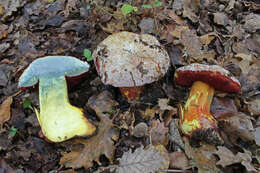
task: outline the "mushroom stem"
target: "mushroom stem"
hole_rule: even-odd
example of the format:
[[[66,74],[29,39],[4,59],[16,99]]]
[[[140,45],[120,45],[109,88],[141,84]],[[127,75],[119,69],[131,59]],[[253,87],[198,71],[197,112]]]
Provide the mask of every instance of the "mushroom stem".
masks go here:
[[[214,118],[210,112],[210,107],[214,93],[214,88],[209,85],[206,83],[199,81],[197,81],[193,83],[190,93],[189,97],[184,107],[185,108],[180,107],[180,124],[181,128],[185,135],[189,136],[194,139],[199,140],[203,140],[210,143],[217,145],[219,145],[223,143],[223,142],[219,135],[217,131],[217,122]]]
[[[40,77],[39,84],[39,90],[40,110],[40,114],[36,109],[36,114],[39,122],[41,126],[43,134],[50,140],[54,142],[60,142],[73,137],[78,136],[87,136],[91,134],[95,131],[96,127],[89,122],[84,115],[83,111],[77,107],[73,106],[69,103],[68,96],[66,81],[65,76],[53,77],[50,76]]]
[[[138,86],[134,87],[121,87],[119,88],[122,95],[127,98],[128,101],[135,100],[133,99],[138,99],[143,92],[144,88],[144,86]]]

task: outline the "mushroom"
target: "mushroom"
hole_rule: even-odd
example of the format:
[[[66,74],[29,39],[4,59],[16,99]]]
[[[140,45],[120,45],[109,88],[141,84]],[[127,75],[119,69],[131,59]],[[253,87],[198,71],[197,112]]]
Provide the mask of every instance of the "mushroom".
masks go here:
[[[203,140],[208,143],[218,145],[222,144],[223,142],[219,135],[217,127],[217,122],[214,118],[210,112],[210,106],[214,94],[214,90],[220,90],[226,92],[231,92],[235,93],[239,92],[241,87],[239,81],[232,76],[230,72],[219,66],[215,65],[206,65],[194,63],[190,65],[182,67],[177,69],[175,73],[175,80],[177,84],[187,86],[192,86],[189,96],[184,108],[180,107],[180,125],[182,130],[184,134],[190,137],[199,141]]]
[[[89,69],[88,63],[79,60],[73,57],[67,56],[49,56],[37,59],[31,63],[23,73],[19,79],[18,86],[20,89],[24,89],[35,86],[39,81],[39,91],[40,113],[35,108],[36,115],[41,127],[43,133],[45,137],[49,140],[53,142],[61,142],[67,140],[76,136],[88,136],[94,133],[96,127],[89,122],[84,115],[82,109],[73,106],[69,103],[67,87],[66,78],[70,78],[74,79],[85,74]]]
[[[96,49],[93,53],[94,62],[98,73],[103,83],[111,85],[115,87],[119,87],[122,94],[129,100],[135,99],[140,96],[144,85],[151,83],[158,80],[165,75],[170,65],[170,60],[168,55],[164,48],[160,44],[158,40],[154,36],[147,34],[137,34],[129,32],[124,31],[110,35],[98,45]]]

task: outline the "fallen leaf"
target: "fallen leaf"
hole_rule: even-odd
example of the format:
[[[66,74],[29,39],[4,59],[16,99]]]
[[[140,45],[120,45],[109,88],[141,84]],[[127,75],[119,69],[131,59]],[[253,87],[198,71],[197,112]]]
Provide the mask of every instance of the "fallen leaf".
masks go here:
[[[233,151],[231,151],[225,147],[221,146],[217,146],[218,150],[214,152],[214,153],[218,155],[220,159],[216,164],[218,165],[222,165],[220,166],[225,167],[235,163],[240,163],[245,166],[248,171],[258,172],[256,170],[251,163],[252,159],[251,156],[252,154],[248,151],[243,152],[245,153],[238,152],[236,155],[231,152]]]
[[[164,126],[164,122],[160,122],[159,120],[154,120],[153,119],[152,124],[149,130],[151,137],[151,141],[153,145],[161,144],[165,146],[168,144],[168,128]]]
[[[4,123],[10,119],[11,115],[11,105],[13,100],[12,96],[10,96],[6,98],[0,106],[0,130],[1,130]]]
[[[260,15],[258,14],[251,13],[245,17],[245,22],[244,26],[245,30],[247,30],[249,32],[256,32],[256,30],[260,29]]]
[[[199,38],[193,31],[187,30],[182,30],[181,34],[181,38],[180,40],[184,47],[187,54],[188,55],[196,60],[200,58],[202,55],[203,54],[202,47],[203,46]]]
[[[170,35],[176,38],[180,39],[181,38],[181,34],[183,30],[188,30],[189,29],[188,26],[175,26],[174,29],[170,29],[169,27],[169,31]]]
[[[101,118],[101,120],[97,134],[89,139],[75,139],[75,144],[82,144],[85,146],[82,148],[73,150],[68,153],[62,153],[62,157],[60,161],[60,164],[66,166],[64,167],[69,167],[76,168],[85,167],[86,169],[93,166],[93,161],[95,161],[99,163],[99,157],[103,154],[111,161],[113,160],[115,147],[114,144],[114,140],[113,142],[112,138],[117,140],[119,133],[115,128],[113,128],[112,120],[111,120],[103,114],[100,118]]]
[[[194,164],[193,166],[195,166],[198,168],[198,172],[203,173],[213,173],[220,172],[219,168],[217,168],[216,164],[217,160],[215,156],[212,154],[217,151],[215,147],[215,146],[203,143],[201,143],[201,146],[197,148],[192,147],[190,146],[188,138],[184,138],[185,144],[185,152],[187,156],[193,160]]]
[[[114,110],[113,108],[119,104],[114,100],[113,101],[112,95],[109,91],[105,90],[97,95],[91,96],[88,101],[87,106],[91,107],[97,114],[107,112]]]
[[[230,21],[226,14],[221,12],[218,12],[213,14],[214,18],[214,21],[216,24],[225,26],[231,23],[230,22]]]
[[[260,115],[260,99],[259,98],[255,98],[257,99],[248,102],[248,111],[249,111],[251,115],[256,117]]]
[[[178,120],[173,120],[170,122],[169,129],[169,140],[183,149],[185,148],[184,144],[181,137],[178,126]]]
[[[201,41],[203,45],[208,46],[211,42],[211,41],[215,39],[215,35],[210,33],[208,34],[207,34],[200,36],[200,41]]]
[[[218,119],[224,118],[230,116],[234,116],[238,113],[237,108],[235,104],[233,99],[226,98],[222,98],[214,97],[212,103],[210,107],[210,111],[215,118]]]
[[[0,158],[0,172],[3,173],[15,173],[15,170],[14,172],[13,168],[10,167],[5,161],[5,160]]]
[[[253,141],[254,139],[253,135],[251,132],[254,130],[252,122],[249,116],[248,116],[241,112],[238,112],[235,116],[229,117],[226,118],[219,121],[218,122],[220,130],[225,132],[226,135],[229,136],[229,141],[227,142],[231,142],[235,144],[236,144],[237,139],[240,138],[244,140],[245,141]]]
[[[120,163],[116,171],[118,173],[137,173],[141,171],[143,173],[154,173],[159,170],[168,169],[169,165],[169,158],[167,150],[161,145],[156,147],[150,145],[146,150],[142,145],[139,149],[138,147],[133,153],[131,149],[127,152],[125,152],[120,160]]]
[[[159,99],[158,100],[158,105],[161,110],[177,110],[171,106],[168,105],[169,99],[163,98]]]
[[[184,152],[181,152],[177,151],[175,152],[169,153],[170,163],[170,168],[175,168],[185,170],[185,169],[189,169],[190,167],[189,161],[187,157]]]
[[[260,146],[260,127],[257,127],[254,132],[255,141],[258,146]]]

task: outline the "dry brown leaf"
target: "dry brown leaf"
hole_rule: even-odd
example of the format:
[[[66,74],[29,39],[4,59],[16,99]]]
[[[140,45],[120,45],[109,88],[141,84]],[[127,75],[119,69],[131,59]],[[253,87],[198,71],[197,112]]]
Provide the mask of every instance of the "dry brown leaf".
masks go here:
[[[87,106],[91,107],[97,114],[98,114],[106,112],[113,110],[113,107],[117,106],[118,104],[114,99],[113,101],[112,95],[111,93],[107,91],[103,91],[97,95],[91,96],[88,101]]]
[[[169,153],[170,163],[170,168],[175,168],[185,170],[185,169],[189,169],[190,167],[189,161],[186,155],[185,154],[185,153],[177,151],[178,152]]]
[[[203,54],[202,47],[203,46],[198,36],[193,32],[189,30],[182,30],[181,35],[181,40],[180,40],[184,47],[185,47],[187,55],[188,55],[193,58],[196,59],[200,58],[202,55]]]
[[[6,98],[0,106],[0,130],[1,130],[4,123],[10,119],[11,115],[11,105],[13,100],[12,96],[10,96]]]
[[[245,141],[253,141],[254,139],[253,135],[251,132],[254,130],[252,122],[249,116],[248,116],[241,112],[239,112],[235,115],[237,116],[228,117],[219,121],[219,126],[222,132],[223,130],[228,137],[229,137],[229,141],[227,142],[231,142],[236,144],[237,139],[240,138],[244,140]]]
[[[141,113],[142,118],[144,119],[148,117],[151,119],[153,119],[155,115],[158,111],[158,107],[154,106],[156,107],[150,108],[148,108],[144,111],[140,111]]]
[[[251,171],[256,172],[256,170],[251,163],[252,159],[251,156],[252,154],[248,151],[243,152],[245,153],[238,152],[236,155],[231,152],[233,151],[231,151],[225,147],[219,146],[218,145],[218,150],[214,152],[214,153],[218,155],[220,159],[216,164],[218,165],[222,165],[220,166],[225,167],[232,164],[236,163],[240,163],[245,166],[248,171]]]
[[[214,97],[214,98],[211,105],[210,110],[210,111],[216,119],[219,119],[224,118],[230,116],[234,116],[238,113],[237,108],[235,104],[233,99],[226,98],[222,98]]]
[[[165,10],[165,14],[166,12],[168,16],[175,22],[179,25],[185,25],[185,23],[183,19],[176,14],[174,10]]]
[[[154,145],[161,144],[165,146],[168,144],[168,129],[169,128],[165,127],[164,122],[160,122],[159,120],[154,120],[153,119],[152,124],[149,131],[150,131],[151,139],[152,144]]]
[[[111,161],[113,160],[115,147],[114,145],[114,141],[111,139],[117,139],[119,134],[119,132],[115,129],[113,127],[112,121],[104,115],[101,118],[101,120],[97,134],[89,139],[77,139],[75,140],[75,144],[83,144],[84,146],[83,148],[79,149],[72,150],[71,152],[67,153],[63,153],[63,155],[60,161],[60,164],[65,166],[66,167],[78,168],[83,167],[88,168],[93,166],[93,161],[99,162],[99,157],[103,154]]]
[[[210,33],[208,34],[207,34],[200,36],[200,39],[203,45],[208,46],[211,42],[211,41],[215,39],[215,35]]]
[[[249,111],[251,115],[256,117],[260,115],[260,99],[258,98],[256,98],[256,99],[249,102],[248,103],[248,111]]]
[[[167,150],[161,145],[155,147],[151,145],[147,148],[145,150],[143,146],[142,145],[139,149],[138,147],[133,153],[130,149],[128,152],[125,152],[120,160],[120,163],[117,168],[116,172],[119,173],[135,173],[139,172],[146,173],[154,173],[159,170],[168,169],[169,165],[169,158]]]
[[[189,141],[187,138],[184,138],[185,144],[185,152],[187,156],[193,160],[195,166],[198,168],[198,172],[203,173],[213,173],[220,172],[219,168],[217,168],[216,164],[217,160],[215,156],[213,155],[216,150],[215,146],[207,144],[202,143],[200,147],[198,148],[194,148],[190,146]]]
[[[181,38],[181,32],[184,30],[188,30],[189,29],[188,26],[175,26],[175,28],[171,30],[169,30],[171,36],[175,37],[179,39]]]

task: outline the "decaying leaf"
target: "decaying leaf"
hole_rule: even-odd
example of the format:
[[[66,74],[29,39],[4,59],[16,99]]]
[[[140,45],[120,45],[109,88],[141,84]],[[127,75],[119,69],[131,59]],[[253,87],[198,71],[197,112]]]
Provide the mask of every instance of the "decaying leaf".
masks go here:
[[[259,116],[260,114],[260,99],[258,98],[249,102],[248,103],[248,110],[252,116]]]
[[[233,99],[226,98],[222,98],[214,97],[210,108],[210,111],[216,119],[219,119],[230,116],[236,116],[237,112],[237,109]]]
[[[169,140],[183,149],[185,148],[184,144],[181,137],[178,126],[178,120],[171,120],[169,127]]]
[[[217,168],[216,164],[217,160],[215,156],[212,154],[217,151],[216,150],[215,146],[207,144],[200,144],[202,145],[198,148],[191,147],[187,138],[184,138],[185,144],[185,152],[187,156],[193,160],[194,164],[193,166],[195,166],[198,168],[198,172],[203,173],[215,173],[220,171],[219,168]]]
[[[65,166],[66,167],[78,168],[83,167],[88,168],[92,166],[93,165],[93,161],[99,162],[99,157],[103,154],[111,161],[113,160],[115,147],[114,144],[114,140],[113,142],[112,138],[117,140],[119,133],[117,130],[113,128],[112,122],[106,115],[102,115],[101,120],[97,134],[89,139],[77,139],[75,140],[75,144],[83,144],[84,146],[83,148],[79,149],[72,150],[71,152],[67,153],[63,153],[63,155],[60,161],[60,164]]]
[[[11,116],[11,110],[10,112],[11,107],[10,109],[13,100],[12,96],[10,96],[6,98],[0,106],[0,130],[1,130],[4,123],[9,120]]]
[[[260,146],[260,127],[257,127],[255,130],[254,135],[256,144],[259,146]]]
[[[91,96],[88,101],[87,105],[91,107],[97,114],[107,112],[113,110],[113,106],[114,107],[119,104],[114,100],[113,101],[112,94],[108,91],[103,91],[97,95]]]
[[[181,43],[185,46],[186,52],[189,56],[195,58],[193,59],[197,59],[201,57],[203,53],[202,48],[203,45],[202,44],[198,36],[193,32],[189,30],[182,30],[181,35]]]
[[[233,151],[231,151],[225,147],[221,146],[218,146],[218,150],[214,152],[214,153],[218,155],[220,159],[216,164],[218,165],[222,165],[220,166],[225,167],[232,164],[236,163],[240,163],[245,166],[248,171],[251,171],[256,172],[256,170],[251,163],[252,159],[251,156],[252,154],[248,151],[243,152],[245,153],[238,152],[236,155],[231,152]]]
[[[151,145],[146,149],[142,146],[139,148],[137,148],[133,153],[131,149],[127,152],[125,152],[120,160],[120,164],[119,164],[117,169],[117,173],[140,173],[138,172],[147,173],[154,173],[159,170],[166,169],[168,169],[169,165],[169,158],[167,150],[161,145],[155,147]]]
[[[252,132],[254,130],[253,125],[249,116],[246,115],[241,112],[239,112],[234,116],[225,118],[225,119],[219,121],[219,126],[221,130],[225,132],[225,134],[229,137],[229,141],[228,142],[236,143],[236,140],[239,138],[243,139],[245,141],[253,141],[254,139]]]
[[[152,122],[152,126],[150,128],[151,141],[153,145],[161,144],[165,146],[168,144],[168,129],[169,128],[165,127],[164,122],[160,122],[159,120],[153,120]]]
[[[170,163],[170,168],[175,168],[184,170],[190,168],[189,160],[188,159],[184,152],[180,152],[179,151],[175,152],[169,153]]]

